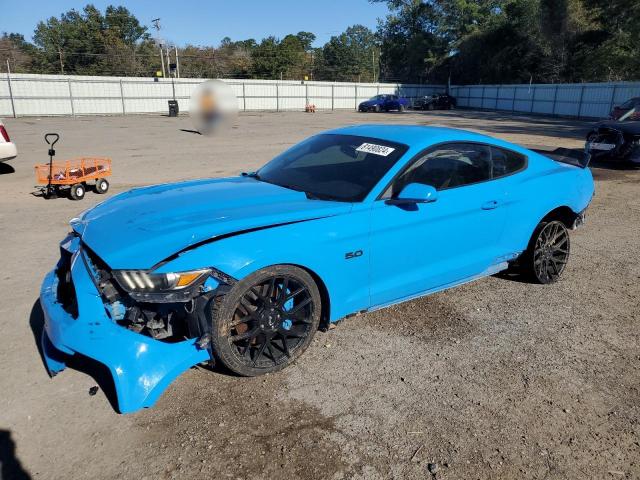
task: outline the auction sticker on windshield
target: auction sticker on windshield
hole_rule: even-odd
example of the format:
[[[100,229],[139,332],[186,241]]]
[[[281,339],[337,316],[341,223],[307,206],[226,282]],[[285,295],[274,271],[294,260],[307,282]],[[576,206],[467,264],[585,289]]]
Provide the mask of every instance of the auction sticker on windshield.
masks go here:
[[[384,156],[385,157],[392,153],[396,149],[391,147],[380,145],[368,143],[364,143],[357,148],[356,147],[356,151],[375,154],[376,155]]]

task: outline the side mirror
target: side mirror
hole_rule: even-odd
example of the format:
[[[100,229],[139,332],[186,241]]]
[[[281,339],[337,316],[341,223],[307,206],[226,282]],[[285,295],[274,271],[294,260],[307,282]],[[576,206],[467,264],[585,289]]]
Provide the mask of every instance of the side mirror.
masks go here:
[[[406,205],[422,203],[431,203],[437,201],[437,190],[433,187],[434,186],[416,183],[410,183],[404,187],[400,193],[396,198],[388,199],[385,203],[392,205]]]

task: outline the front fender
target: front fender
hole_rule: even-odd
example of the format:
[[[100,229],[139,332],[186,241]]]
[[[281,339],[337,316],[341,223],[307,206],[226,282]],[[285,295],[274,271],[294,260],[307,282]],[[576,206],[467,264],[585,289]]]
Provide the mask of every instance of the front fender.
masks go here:
[[[335,321],[351,313],[367,308],[369,304],[369,278],[368,240],[370,209],[363,206],[357,206],[349,214],[312,220],[244,233],[208,243],[183,253],[156,270],[160,273],[174,271],[185,271],[208,267],[213,267],[239,280],[264,267],[279,264],[294,264],[309,270],[320,278],[326,286],[331,305],[330,320]],[[361,251],[363,255],[346,257],[348,253]]]

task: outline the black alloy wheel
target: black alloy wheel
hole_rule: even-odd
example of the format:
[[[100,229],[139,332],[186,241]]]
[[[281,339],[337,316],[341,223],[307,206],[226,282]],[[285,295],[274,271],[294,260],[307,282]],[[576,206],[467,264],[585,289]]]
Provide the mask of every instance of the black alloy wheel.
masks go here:
[[[279,265],[258,271],[237,284],[227,295],[215,301],[212,311],[212,344],[215,355],[231,370],[243,376],[253,376],[277,371],[287,366],[305,351],[320,323],[321,299],[319,291],[312,277],[303,269],[287,265]]]

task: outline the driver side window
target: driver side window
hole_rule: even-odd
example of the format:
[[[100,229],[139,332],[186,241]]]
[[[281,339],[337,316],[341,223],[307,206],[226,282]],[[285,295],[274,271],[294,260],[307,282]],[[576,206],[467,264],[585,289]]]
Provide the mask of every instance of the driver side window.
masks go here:
[[[492,178],[492,169],[491,154],[489,146],[478,144],[452,143],[440,146],[426,153],[412,164],[395,180],[387,192],[385,192],[384,198],[392,198],[398,195],[405,186],[411,183],[418,183],[432,186],[438,190],[443,190],[486,181]]]

